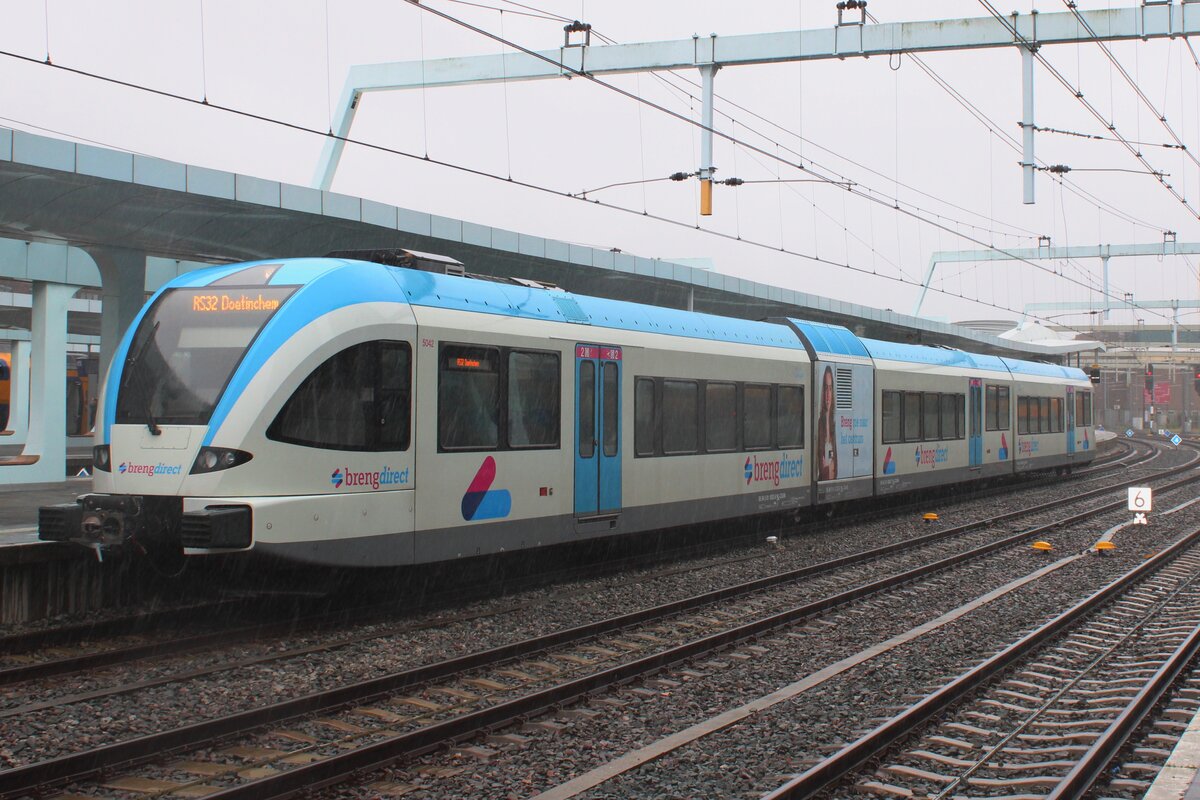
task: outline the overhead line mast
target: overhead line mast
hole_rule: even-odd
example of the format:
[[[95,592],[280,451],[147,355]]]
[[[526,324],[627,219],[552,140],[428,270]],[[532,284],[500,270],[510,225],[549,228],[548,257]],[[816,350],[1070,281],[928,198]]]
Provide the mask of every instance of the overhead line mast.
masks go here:
[[[321,189],[329,189],[362,97],[368,92],[581,76],[596,81],[602,75],[696,68],[702,78],[702,149],[698,175],[701,181],[701,214],[710,215],[713,173],[712,138],[715,133],[713,114],[713,86],[718,69],[733,66],[1002,47],[1016,47],[1022,56],[1024,203],[1034,203],[1033,55],[1040,47],[1057,44],[1181,37],[1200,34],[1200,15],[1184,13],[1189,4],[1157,3],[1128,8],[1011,15],[1002,20],[992,17],[897,23],[868,23],[864,0],[844,0],[838,3],[838,24],[832,28],[719,37],[715,34],[661,42],[592,46],[589,24],[568,24],[564,46],[548,51],[521,50],[497,55],[361,65],[350,68],[336,111],[336,115],[313,182]],[[570,42],[570,33],[585,33],[583,44]],[[862,12],[848,20],[845,11]]]

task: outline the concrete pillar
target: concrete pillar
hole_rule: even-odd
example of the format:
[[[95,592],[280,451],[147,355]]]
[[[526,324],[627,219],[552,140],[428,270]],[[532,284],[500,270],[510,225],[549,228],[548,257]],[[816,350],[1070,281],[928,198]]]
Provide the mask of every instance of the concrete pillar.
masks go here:
[[[11,434],[0,439],[0,444],[24,444],[27,438],[29,419],[29,388],[31,343],[27,341],[13,341],[11,351],[10,399],[9,418],[7,429]]]
[[[141,251],[110,247],[90,247],[86,250],[94,259],[101,273],[102,307],[99,370],[100,380],[106,380],[109,364],[125,332],[131,325],[145,302],[146,254]]]
[[[69,285],[34,281],[32,302],[29,430],[23,456],[38,456],[36,463],[23,466],[8,466],[0,468],[0,481],[7,483],[60,482],[66,478],[66,391],[67,316],[68,302],[80,287]]]

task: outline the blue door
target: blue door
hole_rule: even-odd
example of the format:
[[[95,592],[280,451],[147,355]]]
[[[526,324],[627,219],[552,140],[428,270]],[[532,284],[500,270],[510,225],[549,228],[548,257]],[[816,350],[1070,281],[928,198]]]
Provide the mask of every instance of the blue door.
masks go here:
[[[580,343],[576,346],[575,495],[575,513],[577,517],[607,516],[619,513],[621,506],[620,431],[621,348]]]
[[[1074,387],[1067,387],[1066,392],[1066,422],[1067,448],[1066,452],[1073,455],[1076,451],[1075,426],[1075,400]]]
[[[983,422],[982,393],[982,379],[970,379],[969,392],[969,467],[978,468],[983,464],[983,438],[982,434]]]

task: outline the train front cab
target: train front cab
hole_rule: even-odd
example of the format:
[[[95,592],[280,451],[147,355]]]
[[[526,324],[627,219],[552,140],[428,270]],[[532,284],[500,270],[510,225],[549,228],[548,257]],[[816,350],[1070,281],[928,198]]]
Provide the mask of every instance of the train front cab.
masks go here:
[[[415,330],[411,310],[384,266],[309,259],[290,262],[208,269],[187,274],[167,285],[140,316],[115,356],[101,401],[93,493],[72,506],[43,507],[38,524],[41,539],[75,540],[101,548],[135,542],[147,549],[179,550],[197,554],[251,549],[296,560],[361,565],[411,562],[414,478],[409,434],[409,380]]]

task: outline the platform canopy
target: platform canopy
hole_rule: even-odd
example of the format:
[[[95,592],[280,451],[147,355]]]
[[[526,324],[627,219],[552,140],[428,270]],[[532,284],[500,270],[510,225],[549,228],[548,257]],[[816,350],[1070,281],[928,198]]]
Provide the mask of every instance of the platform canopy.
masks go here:
[[[1007,342],[989,334],[768,285],[683,264],[568,243],[393,206],[365,199],[0,128],[0,238],[77,247],[96,261],[102,274],[114,264],[123,269],[145,268],[144,280],[130,280],[128,286],[151,290],[180,272],[205,263],[316,255],[338,250],[402,248],[440,254],[461,261],[471,273],[549,281],[572,292],[748,319],[795,317],[845,326],[860,335],[1038,358],[1056,355],[1027,342]],[[0,254],[0,277],[85,284],[71,269],[69,254],[51,259],[12,259]],[[105,292],[106,305],[116,297]]]

